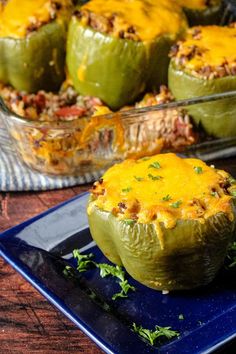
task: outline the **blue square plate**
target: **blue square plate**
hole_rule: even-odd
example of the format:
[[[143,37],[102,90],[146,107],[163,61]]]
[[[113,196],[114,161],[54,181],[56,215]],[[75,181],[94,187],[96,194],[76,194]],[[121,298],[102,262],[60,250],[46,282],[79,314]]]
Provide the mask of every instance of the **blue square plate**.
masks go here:
[[[119,286],[113,278],[102,279],[96,269],[84,273],[80,273],[76,279],[67,279],[63,273],[66,264],[73,262],[71,254],[73,249],[78,248],[83,252],[94,252],[96,262],[108,262],[92,240],[89,231],[86,214],[86,205],[88,194],[86,193],[70,200],[22,224],[4,232],[0,237],[0,255],[8,262],[54,305],[70,319],[106,352],[123,354],[130,353],[192,353],[209,353],[222,346],[236,336],[236,283],[232,273],[226,273],[222,272],[210,286],[190,292],[172,293],[166,295],[143,286],[128,277],[129,281],[136,287],[136,291],[130,293],[127,299],[112,300],[112,295],[118,291]],[[159,343],[156,347],[152,347],[131,330],[133,322],[146,328],[152,329],[157,324],[161,326],[170,326],[181,333],[180,337],[169,342]],[[180,313],[184,319],[179,319]]]

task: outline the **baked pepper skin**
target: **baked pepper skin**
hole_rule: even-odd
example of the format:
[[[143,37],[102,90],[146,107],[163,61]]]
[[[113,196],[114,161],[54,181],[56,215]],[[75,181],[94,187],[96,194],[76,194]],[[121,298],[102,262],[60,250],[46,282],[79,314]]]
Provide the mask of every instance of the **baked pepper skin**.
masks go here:
[[[179,100],[225,92],[233,90],[236,90],[236,76],[229,76],[207,80],[195,77],[177,67],[172,60],[169,67],[168,80],[169,87],[175,98]],[[236,122],[235,118],[236,112],[236,103],[231,99],[224,99],[213,102],[196,105],[188,108],[188,112],[191,114],[196,125],[201,125],[208,134],[217,137],[227,137],[236,135]]]
[[[54,21],[45,25],[25,38],[0,38],[0,81],[6,84],[10,84],[18,90],[21,90],[29,92],[35,92],[41,89],[52,91],[58,90],[65,77],[65,54],[66,32],[66,26],[62,21],[60,22]]]
[[[221,1],[220,3],[202,10],[198,9],[183,8],[184,11],[187,17],[189,25],[191,26],[204,25],[208,25],[219,24],[222,16],[223,5],[222,7]]]
[[[98,97],[113,109],[118,109],[127,104],[134,102],[139,95],[146,90],[154,90],[159,88],[160,84],[167,82],[167,76],[169,60],[168,55],[169,50],[173,42],[169,37],[162,37],[151,43],[145,44],[143,42],[117,38],[96,31],[91,28],[83,26],[76,17],[73,17],[70,23],[69,28],[67,46],[67,65],[70,76],[77,91],[85,95],[90,95]]]
[[[135,279],[148,287],[159,290],[179,290],[190,289],[205,285],[211,282],[222,265],[228,248],[234,238],[235,221],[230,221],[224,213],[219,213],[211,217],[203,224],[198,221],[192,220],[179,220],[174,228],[168,230],[162,225],[164,244],[164,248],[162,250],[158,237],[152,224],[147,224],[135,223],[127,225],[124,221],[118,220],[112,213],[101,210],[93,206],[88,215],[90,230],[95,241],[106,257],[113,263],[124,266],[129,274]]]

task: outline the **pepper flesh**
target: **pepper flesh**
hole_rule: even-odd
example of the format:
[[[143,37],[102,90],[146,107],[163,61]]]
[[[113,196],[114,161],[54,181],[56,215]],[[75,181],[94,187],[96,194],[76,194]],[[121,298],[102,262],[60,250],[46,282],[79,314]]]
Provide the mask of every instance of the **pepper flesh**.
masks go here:
[[[133,102],[140,94],[146,90],[157,90],[161,84],[167,82],[167,75],[169,59],[168,54],[171,45],[186,28],[185,16],[181,12],[182,23],[182,27],[179,32],[171,35],[164,34],[147,41],[126,39],[116,37],[106,33],[99,32],[90,27],[86,26],[78,19],[74,16],[71,21],[69,28],[67,47],[67,65],[70,76],[77,91],[85,95],[92,95],[100,98],[113,109],[118,109],[123,106]]]
[[[132,277],[150,287],[161,290],[175,290],[186,289],[204,285],[211,281],[223,262],[227,248],[233,240],[235,227],[235,208],[232,187],[235,191],[235,186],[226,172],[209,167],[201,161],[196,159],[182,159],[173,154],[161,154],[148,158],[136,160],[130,159],[112,167],[104,174],[102,179],[94,184],[87,211],[91,233],[94,239],[105,255],[114,263],[123,264]]]
[[[58,89],[65,78],[65,52],[66,30],[66,16],[72,10],[69,6],[63,15],[57,19],[42,26],[28,35],[19,38],[7,37],[0,37],[0,81],[6,84],[10,84],[14,87],[19,90],[30,92],[35,92],[41,89],[54,91]]]
[[[165,241],[165,248],[162,249],[153,225],[136,223],[132,225],[128,225],[123,221],[118,219],[111,213],[103,211],[95,207],[88,216],[90,229],[92,235],[95,241],[106,257],[113,263],[124,266],[129,274],[135,279],[148,287],[159,290],[181,290],[194,288],[205,285],[211,282],[222,265],[228,248],[233,239],[234,223],[229,221],[225,214],[220,213],[208,219],[206,223],[202,224],[194,220],[186,220],[178,221],[177,225],[172,229],[166,229],[162,224],[162,230]]]
[[[194,9],[186,7],[183,7],[185,13],[187,17],[189,25],[191,26],[202,25],[208,25],[219,24],[222,16],[222,5],[220,1],[219,0],[219,4],[207,7],[204,9]]]
[[[171,61],[169,67],[168,79],[169,87],[175,98],[179,100],[225,92],[233,90],[236,90],[236,76],[228,76],[207,80],[192,75],[177,67],[173,61]],[[203,127],[207,134],[217,137],[228,137],[236,135],[236,123],[235,119],[236,111],[236,105],[233,99],[224,99],[203,104],[199,104],[188,108],[188,112],[191,116],[196,125]]]

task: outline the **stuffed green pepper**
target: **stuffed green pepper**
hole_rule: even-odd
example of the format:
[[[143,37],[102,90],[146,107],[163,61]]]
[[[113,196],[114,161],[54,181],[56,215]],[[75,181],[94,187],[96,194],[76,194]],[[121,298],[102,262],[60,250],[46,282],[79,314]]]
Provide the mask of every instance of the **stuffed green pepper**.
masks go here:
[[[190,26],[218,24],[220,22],[222,15],[222,1],[220,0],[177,0],[177,3],[182,6],[187,17]]]
[[[107,1],[99,0],[92,0],[75,12],[69,27],[67,50],[67,63],[69,74],[76,89],[82,94],[95,96],[100,98],[113,109],[117,109],[134,101],[143,91],[158,89],[160,84],[166,82],[169,61],[168,52],[174,41],[185,31],[188,24],[180,6],[169,0],[126,0],[122,1],[116,0]]]
[[[123,265],[132,277],[146,286],[160,290],[177,290],[194,288],[207,284],[212,280],[223,263],[228,247],[233,241],[235,226],[235,213],[234,198],[231,194],[235,193],[234,181],[226,172],[209,167],[199,159],[182,159],[174,154],[169,153],[136,160],[129,159],[110,168],[99,181],[95,183],[92,189],[87,211],[91,233],[98,246],[109,260],[119,265]]]
[[[172,47],[171,56],[172,57],[169,68],[169,87],[176,99],[183,99],[226,92],[232,90],[236,90],[236,54],[235,50],[236,42],[236,28],[230,27],[208,26],[192,27],[187,34],[185,40],[179,42]],[[225,99],[214,102],[196,105],[189,110],[196,124],[202,126],[208,134],[218,137],[236,136],[236,122],[235,118],[236,112],[236,102],[232,99]]]
[[[20,1],[20,9],[18,0],[8,0],[5,4],[0,7],[0,82],[10,84],[17,89],[29,92],[35,92],[41,89],[50,90],[57,90],[65,78],[65,61],[66,25],[68,18],[72,11],[72,5],[71,0],[64,0],[60,1],[50,0],[38,0],[34,1],[24,0]]]

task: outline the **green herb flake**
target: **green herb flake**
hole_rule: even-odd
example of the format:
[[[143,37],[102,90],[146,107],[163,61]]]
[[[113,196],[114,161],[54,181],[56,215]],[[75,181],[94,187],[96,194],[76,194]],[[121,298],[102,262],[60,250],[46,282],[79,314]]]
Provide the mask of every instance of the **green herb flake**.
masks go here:
[[[133,225],[135,222],[135,220],[131,219],[123,219],[125,220],[121,220],[127,225]]]
[[[141,326],[137,326],[134,322],[133,324],[133,331],[146,340],[152,345],[153,345],[156,343],[157,339],[163,337],[167,339],[169,339],[180,336],[179,335],[179,332],[172,330],[171,327],[161,327],[157,325],[156,325],[154,330],[145,329]]]
[[[184,320],[184,315],[183,314],[179,314],[178,319],[180,320]]]
[[[68,265],[64,268],[63,272],[64,276],[68,278],[73,278],[74,276],[74,272],[72,267]]]
[[[125,277],[125,273],[123,269],[119,266],[114,266],[104,263],[99,263],[101,264],[97,264],[97,266],[100,270],[100,275],[102,278],[106,277],[110,275],[118,278],[122,281],[124,281]]]
[[[153,174],[148,174],[148,177],[153,180],[156,181],[156,180],[160,180],[164,177],[158,175],[156,176],[151,175]]]
[[[135,180],[139,182],[143,181],[145,179],[142,177],[134,176]]]
[[[180,200],[177,201],[169,205],[173,208],[179,208],[182,203],[182,201]]]
[[[127,188],[122,189],[122,192],[127,193],[131,191],[133,189],[131,187],[127,187]]]
[[[218,197],[218,193],[215,191],[211,191],[210,195],[211,193],[211,196],[216,197]]]
[[[114,266],[104,263],[97,263],[91,259],[95,256],[92,253],[85,255],[80,254],[79,250],[75,249],[73,252],[73,256],[77,262],[77,268],[76,268],[79,272],[83,272],[95,267],[99,268],[100,272],[100,276],[103,278],[110,276],[116,277],[119,281],[119,285],[121,289],[121,291],[113,295],[112,299],[115,300],[118,298],[123,298],[128,297],[127,294],[130,291],[135,291],[135,287],[129,284],[125,277],[125,271],[119,266]],[[76,275],[73,271],[73,268],[67,265],[63,271],[64,276],[76,277]]]
[[[159,162],[156,161],[154,162],[148,166],[148,168],[152,168],[159,169],[161,168],[161,166]]]
[[[129,284],[128,281],[129,280],[122,280],[124,281],[120,281],[119,284],[121,288],[121,291],[120,292],[115,294],[112,296],[112,300],[116,300],[118,298],[126,298],[128,297],[127,293],[131,290],[131,291],[135,291],[135,287]]]
[[[203,171],[202,167],[198,166],[196,166],[195,165],[194,170],[197,174],[202,174],[203,172]]]
[[[92,259],[94,256],[92,253],[85,255],[80,254],[79,250],[77,249],[76,248],[73,252],[73,256],[77,261],[77,268],[76,268],[79,272],[83,272],[88,270],[96,265],[94,261],[92,261]]]
[[[164,201],[170,201],[172,199],[170,195],[169,194],[167,195],[161,199]]]

